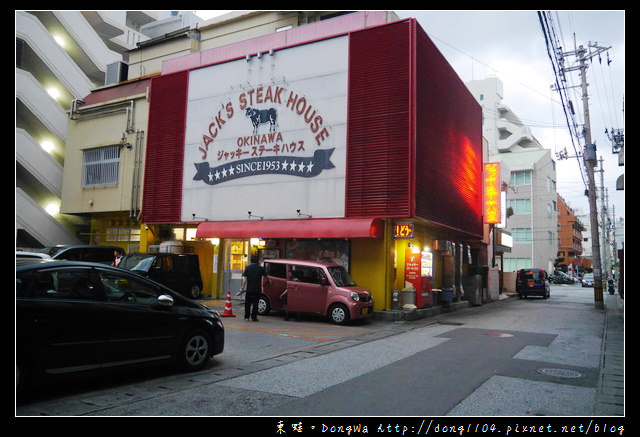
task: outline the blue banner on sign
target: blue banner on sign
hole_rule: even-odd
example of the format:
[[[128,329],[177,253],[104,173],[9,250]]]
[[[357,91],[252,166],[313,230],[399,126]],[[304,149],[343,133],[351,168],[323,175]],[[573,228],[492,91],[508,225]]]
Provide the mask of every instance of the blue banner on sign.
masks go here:
[[[214,167],[210,167],[209,162],[195,163],[196,171],[193,180],[201,180],[210,185],[215,185],[224,182],[245,177],[266,174],[282,174],[309,178],[319,175],[323,170],[334,168],[330,160],[331,155],[335,149],[316,150],[312,157],[279,156],[259,157],[240,160]]]

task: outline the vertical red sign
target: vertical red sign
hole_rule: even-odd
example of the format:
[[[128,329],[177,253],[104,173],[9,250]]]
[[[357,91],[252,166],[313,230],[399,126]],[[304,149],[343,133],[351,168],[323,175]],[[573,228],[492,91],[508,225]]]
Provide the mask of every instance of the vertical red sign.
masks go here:
[[[500,170],[499,163],[484,163],[483,187],[484,197],[483,207],[484,223],[491,224],[501,223],[501,204],[500,181]]]
[[[421,292],[421,256],[419,252],[417,253],[413,252],[411,247],[405,250],[405,281],[412,284],[415,288],[417,292]]]

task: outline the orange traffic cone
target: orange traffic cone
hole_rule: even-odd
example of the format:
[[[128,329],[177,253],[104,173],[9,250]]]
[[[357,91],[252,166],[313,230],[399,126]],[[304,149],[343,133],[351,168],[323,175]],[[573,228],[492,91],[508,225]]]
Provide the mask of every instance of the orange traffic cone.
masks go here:
[[[231,295],[231,291],[228,291],[225,306],[224,313],[221,315],[224,317],[235,317],[235,316],[232,312]]]

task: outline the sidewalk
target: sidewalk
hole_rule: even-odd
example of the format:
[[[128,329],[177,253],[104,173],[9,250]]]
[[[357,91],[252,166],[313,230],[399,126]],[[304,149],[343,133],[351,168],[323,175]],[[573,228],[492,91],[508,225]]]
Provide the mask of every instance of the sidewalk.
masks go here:
[[[597,395],[595,412],[596,416],[624,416],[625,412],[624,407],[624,308],[624,301],[618,293],[611,295],[606,293],[604,297],[605,319],[603,335],[603,343],[601,359],[601,369],[599,385]]]

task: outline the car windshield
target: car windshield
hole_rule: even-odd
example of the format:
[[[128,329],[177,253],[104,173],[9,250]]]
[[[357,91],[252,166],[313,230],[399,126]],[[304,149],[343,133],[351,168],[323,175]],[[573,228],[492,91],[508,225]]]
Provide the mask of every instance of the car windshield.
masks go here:
[[[328,267],[329,272],[331,275],[336,285],[342,287],[349,287],[357,285],[352,279],[349,274],[344,267],[338,266],[340,267]]]
[[[136,270],[147,271],[149,270],[154,259],[154,255],[138,254],[134,254],[130,255],[127,255],[123,260],[118,266],[125,269],[130,270]]]

